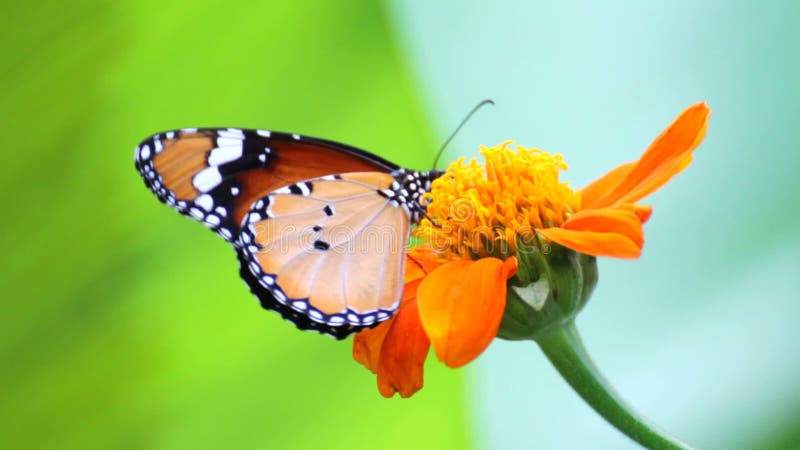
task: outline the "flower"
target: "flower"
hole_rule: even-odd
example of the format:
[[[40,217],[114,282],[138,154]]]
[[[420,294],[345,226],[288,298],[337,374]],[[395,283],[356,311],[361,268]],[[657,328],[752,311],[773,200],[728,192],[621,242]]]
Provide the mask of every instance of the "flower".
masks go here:
[[[377,374],[380,393],[388,398],[396,392],[407,398],[423,386],[423,363],[432,344],[438,359],[451,367],[460,367],[478,357],[501,330],[504,338],[529,338],[542,328],[573,317],[588,299],[597,278],[595,256],[639,258],[644,244],[643,224],[649,219],[653,208],[637,203],[689,165],[693,151],[704,138],[711,111],[704,102],[687,107],[654,141],[638,160],[615,168],[578,192],[559,180],[559,173],[568,168],[561,155],[514,145],[511,141],[481,151],[485,164],[462,158],[451,164],[426,195],[428,217],[412,232],[423,244],[409,251],[402,302],[395,317],[375,328],[361,332],[355,337],[353,350],[355,359]],[[543,303],[555,304],[557,298],[562,303],[543,309]]]

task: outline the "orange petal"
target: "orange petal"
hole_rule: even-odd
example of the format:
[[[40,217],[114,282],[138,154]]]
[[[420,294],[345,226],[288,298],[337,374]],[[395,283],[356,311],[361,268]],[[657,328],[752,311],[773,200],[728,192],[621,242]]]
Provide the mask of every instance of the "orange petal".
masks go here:
[[[353,346],[354,359],[376,374],[379,392],[385,397],[392,397],[397,391],[403,398],[411,396],[423,386],[423,366],[430,346],[430,342],[421,325],[416,300],[416,293],[421,280],[406,284],[400,306],[394,317],[372,329],[365,330],[355,335]]]
[[[631,162],[617,167],[591,183],[581,190],[581,209],[587,209],[601,207],[607,205],[598,205],[598,200],[603,197],[611,191],[624,180],[630,172],[636,165],[637,162]]]
[[[681,159],[674,159],[663,164],[658,171],[653,173],[639,185],[623,196],[620,201],[633,203],[641,199],[660,188],[688,166],[692,159],[692,154],[687,154]]]
[[[617,205],[618,208],[622,208],[630,211],[634,213],[639,219],[642,224],[646,223],[652,215],[652,206],[648,205],[640,205],[632,203],[621,203]]]
[[[374,328],[364,330],[355,334],[353,342],[353,358],[364,366],[373,373],[377,373],[378,369],[378,363],[383,343],[395,317],[394,317],[382,323]]]
[[[432,250],[428,248],[419,247],[415,247],[408,252],[406,256],[405,282],[408,282],[425,277],[429,273],[446,261],[441,258]]]
[[[641,247],[637,246],[632,240],[621,234],[606,232],[578,231],[559,228],[537,229],[537,231],[548,239],[566,247],[581,253],[596,256],[605,256],[623,258],[638,258],[641,253]]]
[[[517,271],[517,260],[512,257],[505,261],[495,258],[483,258],[479,260],[458,260],[447,262],[430,273],[421,283],[418,290],[418,305],[421,320],[439,359],[451,367],[459,367],[471,361],[483,352],[496,335],[504,312],[506,301],[506,282]]]
[[[629,163],[613,170],[587,187],[583,197],[583,207],[599,208],[609,206],[620,201],[633,203],[653,192],[686,167],[691,160],[691,153],[702,141],[705,135],[711,111],[703,101],[691,106],[679,115],[674,122],[661,133],[633,166]],[[606,194],[601,195],[604,189]]]
[[[407,292],[412,292],[414,297],[404,298],[387,335],[383,343],[378,364],[377,379],[379,391],[385,397],[390,398],[396,391],[402,398],[407,398],[422,388],[424,363],[430,348],[430,341],[421,324],[415,295],[419,281],[407,286]]]
[[[579,211],[563,224],[561,228],[574,231],[583,231],[619,234],[626,237],[640,248],[644,245],[644,234],[641,221],[635,213],[627,209],[619,208],[605,208],[603,209],[591,209]]]

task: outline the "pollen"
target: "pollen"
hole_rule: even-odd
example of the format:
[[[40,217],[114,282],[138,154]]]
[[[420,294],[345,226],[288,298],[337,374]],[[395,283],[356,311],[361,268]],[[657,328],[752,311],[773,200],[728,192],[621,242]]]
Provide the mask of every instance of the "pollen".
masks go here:
[[[516,253],[517,237],[528,238],[535,235],[535,229],[557,227],[578,210],[579,196],[568,184],[559,181],[559,172],[568,168],[561,154],[551,154],[535,148],[526,148],[507,141],[496,147],[481,147],[480,153],[486,162],[482,165],[474,157],[468,161],[462,158],[450,165],[442,176],[432,183],[431,191],[422,199],[427,203],[427,216],[414,231],[414,236],[422,239],[436,251],[456,257],[478,258],[488,256],[507,257]]]

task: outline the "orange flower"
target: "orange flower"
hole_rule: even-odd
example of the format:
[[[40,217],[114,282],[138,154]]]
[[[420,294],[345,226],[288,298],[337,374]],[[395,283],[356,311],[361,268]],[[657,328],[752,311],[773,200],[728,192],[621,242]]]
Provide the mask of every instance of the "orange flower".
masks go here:
[[[411,396],[423,386],[423,366],[431,344],[439,359],[451,367],[461,367],[479,356],[497,335],[506,307],[507,281],[517,273],[517,253],[520,242],[539,236],[584,255],[635,258],[640,255],[644,242],[643,223],[649,219],[653,208],[636,203],[662,186],[690,164],[693,151],[704,137],[711,112],[704,102],[688,108],[652,143],[639,160],[618,167],[578,192],[559,180],[559,172],[567,168],[562,156],[517,146],[512,149],[510,141],[493,148],[482,148],[485,166],[473,159],[466,163],[463,158],[452,164],[442,176],[433,182],[427,205],[428,217],[412,233],[424,243],[408,253],[405,277],[406,283],[399,310],[393,318],[375,328],[357,333],[353,348],[354,358],[377,374],[379,390],[386,398],[398,393],[403,397]]]

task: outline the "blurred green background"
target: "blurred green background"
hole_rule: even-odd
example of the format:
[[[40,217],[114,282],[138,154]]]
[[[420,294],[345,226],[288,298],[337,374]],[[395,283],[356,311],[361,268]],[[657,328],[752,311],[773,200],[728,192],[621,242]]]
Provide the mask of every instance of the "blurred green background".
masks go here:
[[[655,206],[644,257],[638,261],[602,261],[600,287],[578,323],[600,367],[634,405],[668,429],[701,448],[800,449],[800,374],[797,279],[800,274],[800,156],[795,138],[800,109],[799,7],[796,2],[602,2],[413,2],[74,2],[4,3],[5,26],[0,31],[1,130],[6,138],[2,172],[3,196],[0,347],[0,448],[119,449],[468,448],[617,449],[637,447],[596,416],[560,379],[533,344],[497,342],[467,370],[451,371],[429,360],[424,389],[410,400],[380,398],[372,375],[352,361],[350,344],[295,330],[276,315],[262,311],[238,277],[234,254],[223,241],[160,204],[144,187],[133,167],[132,149],[144,136],[164,129],[195,126],[238,126],[290,131],[347,142],[414,168],[427,168],[440,142],[470,107],[486,96],[499,104],[477,115],[446,153],[445,161],[508,138],[564,154],[572,166],[567,175],[577,187],[638,154],[682,108],[704,98],[714,110],[710,131],[691,168],[650,199]]]

